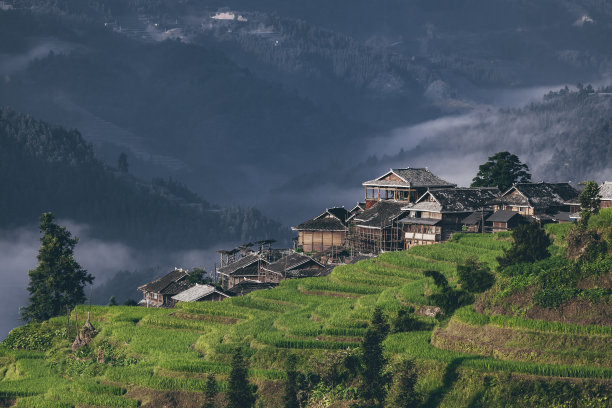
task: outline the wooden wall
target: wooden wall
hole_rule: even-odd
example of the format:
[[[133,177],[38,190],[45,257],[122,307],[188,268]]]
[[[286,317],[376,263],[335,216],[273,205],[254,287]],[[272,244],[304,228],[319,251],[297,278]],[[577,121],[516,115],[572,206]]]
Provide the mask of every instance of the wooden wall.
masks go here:
[[[335,247],[344,245],[346,238],[346,231],[298,231],[298,245],[302,248],[304,252],[322,252],[334,246]]]

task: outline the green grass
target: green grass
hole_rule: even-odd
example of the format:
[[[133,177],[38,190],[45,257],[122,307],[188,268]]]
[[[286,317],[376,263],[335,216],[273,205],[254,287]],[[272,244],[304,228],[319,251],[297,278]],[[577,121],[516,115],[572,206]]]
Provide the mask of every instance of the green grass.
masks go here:
[[[58,339],[55,349],[48,352],[0,348],[0,396],[16,398],[18,407],[114,406],[119,407],[137,406],[138,401],[125,397],[126,390],[136,387],[153,390],[201,392],[207,375],[218,375],[221,389],[225,389],[231,355],[237,347],[242,347],[250,362],[249,374],[256,382],[281,381],[285,378],[282,361],[289,352],[299,354],[302,369],[310,357],[320,355],[324,351],[358,347],[374,308],[380,307],[388,319],[392,319],[400,308],[410,305],[417,309],[429,304],[426,295],[434,286],[432,280],[423,276],[425,270],[439,270],[454,286],[456,263],[474,255],[494,269],[495,259],[509,244],[508,235],[455,234],[453,242],[384,254],[379,257],[336,268],[328,277],[284,281],[276,288],[218,302],[187,303],[178,305],[175,309],[149,309],[137,307],[92,307],[93,323],[100,331],[92,344],[92,356],[74,360],[68,350],[70,340]],[[439,349],[431,345],[431,331],[391,334],[385,342],[385,351],[392,359],[415,357],[422,371],[419,389],[433,395],[449,367],[483,373],[511,373],[525,375],[606,379],[612,378],[611,368],[600,367],[544,364],[504,360]],[[507,328],[603,336],[612,336],[612,328],[601,326],[583,326],[526,319],[517,317],[476,314],[470,306],[458,310],[454,318],[473,325],[493,325]],[[115,355],[112,365],[95,363],[96,352],[104,344],[110,344]],[[418,317],[432,326],[440,326],[433,318]],[[65,322],[65,316],[50,320],[59,327]],[[81,318],[86,315],[86,308],[79,307],[78,313]]]
[[[456,311],[455,316],[459,321],[475,325],[483,326],[488,324],[502,327],[517,328],[548,332],[555,332],[567,334],[576,334],[599,335],[612,336],[612,327],[608,326],[592,325],[582,325],[523,318],[514,316],[498,315],[487,315],[478,313],[474,311],[472,306],[466,306]]]

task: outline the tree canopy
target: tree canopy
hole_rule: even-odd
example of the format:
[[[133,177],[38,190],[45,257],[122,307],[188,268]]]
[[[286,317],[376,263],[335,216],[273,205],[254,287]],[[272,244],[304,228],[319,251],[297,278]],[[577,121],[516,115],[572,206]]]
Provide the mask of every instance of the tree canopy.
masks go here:
[[[549,257],[550,253],[548,249],[552,242],[547,233],[535,222],[519,226],[513,231],[512,236],[514,241],[509,249],[507,249],[502,256],[497,258],[499,264],[499,268],[502,269],[513,264],[534,262]]]
[[[47,212],[41,216],[40,230],[42,234],[41,241],[41,246],[37,255],[38,265],[35,269],[29,271],[30,282],[27,288],[30,295],[29,300],[29,305],[22,309],[22,318],[27,321],[42,321],[65,313],[67,307],[71,308],[85,301],[84,287],[87,283],[91,284],[94,278],[75,261],[73,253],[79,238],[73,238],[71,233],[64,227],[60,226],[54,222],[54,214]]]
[[[487,162],[479,166],[479,171],[472,181],[471,187],[498,187],[502,192],[511,187],[514,183],[521,182],[527,182],[531,181],[531,177],[528,166],[522,163],[517,156],[506,151],[499,152],[488,158]]]
[[[248,408],[253,407],[256,401],[256,394],[257,387],[248,381],[248,370],[246,362],[244,360],[241,349],[238,347],[235,351],[231,363],[231,369],[228,381],[228,390],[226,394],[227,402],[226,408]]]

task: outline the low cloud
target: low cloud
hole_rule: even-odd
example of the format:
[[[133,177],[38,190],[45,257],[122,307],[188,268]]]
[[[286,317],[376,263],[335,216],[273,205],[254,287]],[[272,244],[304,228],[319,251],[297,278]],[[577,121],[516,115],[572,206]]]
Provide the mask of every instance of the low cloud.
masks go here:
[[[43,58],[49,55],[50,52],[59,53],[66,53],[73,48],[70,44],[52,39],[47,39],[37,43],[26,51],[20,54],[0,54],[0,75],[10,76],[12,74],[26,68],[32,60]]]
[[[165,253],[150,253],[138,251],[123,244],[91,238],[89,226],[59,219],[58,224],[66,226],[73,235],[80,238],[75,250],[75,258],[80,265],[95,277],[93,289],[95,298],[96,288],[102,285],[120,271],[139,270],[156,267],[158,272],[165,273],[176,267],[190,269],[194,267],[201,267],[211,271],[218,260],[217,248],[188,250]],[[37,264],[36,258],[40,245],[40,235],[36,226],[0,231],[0,278],[3,283],[0,287],[0,296],[3,300],[3,306],[0,310],[0,339],[4,338],[11,329],[21,324],[19,309],[27,304],[28,294],[26,289],[29,281],[28,271],[35,268]],[[218,246],[233,248],[237,243],[225,243]],[[134,282],[136,286],[147,282]],[[153,279],[155,275],[147,278]],[[90,294],[86,289],[86,295]]]

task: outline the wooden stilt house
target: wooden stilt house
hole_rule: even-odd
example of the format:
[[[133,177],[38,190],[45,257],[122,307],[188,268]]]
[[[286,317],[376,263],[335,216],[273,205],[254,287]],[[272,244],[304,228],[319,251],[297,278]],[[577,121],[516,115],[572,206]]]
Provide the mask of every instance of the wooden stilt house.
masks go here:
[[[347,220],[349,217],[349,212],[341,206],[328,209],[316,217],[300,224],[292,229],[298,232],[298,239],[297,243],[298,247],[307,253],[314,252],[322,252],[335,247],[341,247],[345,244],[347,229]]]
[[[421,196],[416,203],[403,207],[409,214],[398,221],[404,233],[406,248],[416,245],[425,245],[447,240],[453,232],[461,231],[463,226],[462,222],[467,217],[478,210],[484,211],[489,209],[488,202],[500,195],[498,188],[446,188],[444,189],[431,189]]]
[[[414,202],[430,188],[449,188],[456,187],[456,184],[450,183],[438,177],[425,168],[396,168],[389,171],[376,179],[364,182],[365,192],[365,203],[366,209],[370,208],[377,202],[386,200],[390,200],[406,202]]]

